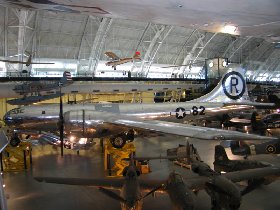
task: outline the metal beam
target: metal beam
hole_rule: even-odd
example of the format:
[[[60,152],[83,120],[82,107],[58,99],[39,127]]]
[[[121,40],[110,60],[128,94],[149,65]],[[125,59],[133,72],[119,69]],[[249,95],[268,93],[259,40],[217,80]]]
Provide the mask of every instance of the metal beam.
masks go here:
[[[231,60],[231,59],[237,51],[243,47],[252,37],[247,37],[245,41],[241,43],[235,51],[230,55],[228,59]]]
[[[144,31],[143,31],[141,36],[135,49],[135,52],[138,51],[139,46],[140,46],[143,41],[145,35],[151,25],[151,23],[148,23],[145,28]]]
[[[178,54],[174,60],[173,65],[176,65],[177,61],[179,58],[181,53],[186,46],[187,46],[188,42],[192,36],[198,29],[194,29],[191,33],[187,38],[183,45],[182,46]]]
[[[91,73],[92,71],[93,76],[94,76],[96,72],[96,68],[100,58],[101,52],[103,48],[105,40],[106,40],[107,34],[113,21],[113,19],[107,18],[102,18],[102,19],[97,32],[91,48],[91,51],[89,59],[89,63],[88,68]]]
[[[3,52],[4,57],[7,57],[8,55],[8,17],[9,11],[7,7],[5,8],[4,21],[4,54]]]
[[[24,27],[27,25],[27,21],[28,11],[24,10],[19,10],[18,13],[19,24],[18,33],[18,59],[19,61],[23,61],[24,55],[23,57],[24,51],[25,33],[26,28]],[[21,72],[23,68],[23,64],[19,64],[18,67],[18,71]]]
[[[228,52],[232,47],[233,49],[233,47],[236,43],[238,40],[238,38],[234,37],[234,39],[229,45],[226,49],[224,53],[223,54],[224,59],[225,58]]]
[[[85,36],[88,23],[90,18],[89,17],[88,15],[85,20],[85,22],[82,34],[81,39],[79,46],[77,59],[79,62],[81,54],[81,49],[83,41]]]
[[[211,41],[218,33],[217,31],[216,33],[214,33],[211,37],[205,44],[201,50],[199,51],[197,55],[193,61],[193,63],[196,62],[197,59],[207,46]]]
[[[196,49],[198,48],[198,46],[203,44],[203,40],[205,37],[205,35],[200,33],[198,35],[199,37],[193,46],[190,52],[188,53],[187,54],[185,58],[184,59],[183,63],[180,65],[188,65],[192,59]],[[185,73],[185,69],[186,71],[187,66],[181,66],[180,69],[180,73],[181,71],[184,75]]]
[[[160,48],[161,47],[163,42],[169,34],[173,28],[173,26],[162,26],[156,33],[151,41],[149,46],[146,52],[140,68],[141,76],[145,76],[146,77],[157,53]]]

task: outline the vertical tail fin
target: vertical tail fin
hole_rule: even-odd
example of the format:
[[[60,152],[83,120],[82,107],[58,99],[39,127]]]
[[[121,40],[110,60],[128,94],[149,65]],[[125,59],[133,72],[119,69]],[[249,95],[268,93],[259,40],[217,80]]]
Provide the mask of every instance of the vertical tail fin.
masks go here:
[[[229,159],[223,146],[219,145],[216,145],[215,148],[215,162],[224,161],[228,161]]]
[[[141,56],[139,51],[136,51],[133,57],[133,59],[141,59]]]
[[[62,85],[66,85],[68,83],[72,83],[73,80],[72,79],[71,73],[69,71],[65,71],[63,74],[63,76],[60,80],[60,83],[62,83]]]
[[[229,70],[225,73],[220,81],[216,87],[209,93],[197,99],[196,99],[192,101],[203,102],[221,102],[225,103],[244,102],[250,102],[246,83],[245,76],[245,70],[239,67],[235,68],[229,68]]]

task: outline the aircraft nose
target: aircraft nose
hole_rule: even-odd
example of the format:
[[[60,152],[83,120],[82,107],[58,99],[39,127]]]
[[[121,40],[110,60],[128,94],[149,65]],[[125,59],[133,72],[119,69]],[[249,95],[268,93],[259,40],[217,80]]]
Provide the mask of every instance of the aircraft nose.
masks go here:
[[[129,200],[128,202],[127,200],[127,205],[129,208],[130,209],[134,209],[136,202],[133,200]]]
[[[10,126],[13,125],[20,123],[21,123],[22,120],[16,117],[17,116],[12,116],[11,113],[13,110],[8,111],[5,115],[4,114],[3,121],[4,121],[6,125]]]

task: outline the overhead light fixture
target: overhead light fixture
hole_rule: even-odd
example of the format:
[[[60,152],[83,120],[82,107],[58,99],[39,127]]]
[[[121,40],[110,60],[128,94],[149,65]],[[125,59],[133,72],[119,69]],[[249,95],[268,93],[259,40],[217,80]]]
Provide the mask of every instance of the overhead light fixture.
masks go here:
[[[234,34],[236,34],[237,27],[233,25],[225,25],[222,30],[223,33]]]
[[[212,60],[209,64],[209,66],[211,69],[214,65],[213,61]]]

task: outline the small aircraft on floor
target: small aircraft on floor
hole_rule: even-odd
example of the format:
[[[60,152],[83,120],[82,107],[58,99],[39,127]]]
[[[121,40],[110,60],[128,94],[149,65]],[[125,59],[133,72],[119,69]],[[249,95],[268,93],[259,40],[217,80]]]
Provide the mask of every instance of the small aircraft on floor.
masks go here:
[[[61,184],[77,185],[92,186],[98,187],[101,192],[107,195],[107,196],[120,202],[122,210],[131,210],[129,209],[141,210],[143,203],[143,199],[152,194],[156,192],[166,192],[169,196],[175,209],[186,209],[195,210],[194,193],[188,188],[180,175],[174,172],[171,172],[167,180],[142,180],[137,177],[141,174],[136,168],[135,164],[131,164],[126,168],[125,168],[123,173],[125,178],[121,179],[91,179],[69,178],[43,177],[34,177],[37,181],[42,182]],[[108,189],[115,189],[120,190],[120,195],[116,194]],[[149,192],[142,196],[142,192],[146,192],[145,191]]]
[[[141,210],[143,199],[156,192],[168,193],[174,210],[182,210],[187,209],[194,210],[196,207],[196,201],[194,192],[205,189],[210,196],[212,201],[212,205],[213,209],[219,209],[223,208],[237,210],[241,203],[241,197],[247,193],[250,192],[261,184],[260,182],[251,182],[253,180],[265,179],[271,175],[280,176],[280,168],[275,166],[271,166],[263,168],[252,169],[224,174],[221,174],[212,170],[207,164],[199,161],[192,161],[192,171],[200,175],[199,177],[182,178],[184,176],[172,171],[166,179],[157,179],[153,180],[145,179],[141,179],[140,173],[136,167],[132,158],[131,158],[130,164],[124,169],[123,174],[124,178],[120,179],[94,179],[74,178],[52,177],[34,177],[37,181],[41,182],[72,185],[91,186],[98,187],[100,191],[109,197],[118,201],[121,203],[122,210],[134,209]],[[250,184],[243,190],[233,183],[245,180],[251,180]],[[109,189],[115,189],[120,190],[120,194],[117,194]],[[143,192],[147,192],[146,194],[142,195]]]
[[[105,55],[109,57],[112,60],[108,62],[105,64],[108,66],[112,66],[113,69],[116,70],[116,66],[129,62],[133,62],[137,60],[141,60],[140,52],[138,51],[136,51],[133,57],[122,58],[118,57],[115,53],[111,52],[105,52]]]
[[[224,171],[225,172],[230,172],[243,170],[256,168],[260,168],[272,166],[270,165],[272,164],[268,163],[259,161],[251,160],[230,160],[227,155],[224,147],[220,145],[216,145],[215,148],[215,156],[214,167],[215,171],[220,172]]]
[[[237,155],[244,156],[246,157],[251,155],[266,154],[279,154],[280,152],[280,141],[279,139],[275,139],[277,140],[266,141],[262,143],[256,143],[244,141],[236,141],[222,142],[221,144],[224,146],[229,146],[231,150],[232,154]]]
[[[33,62],[32,59],[32,54],[27,53],[29,54],[27,61],[18,61],[14,60],[0,59],[1,62],[5,62],[15,64],[24,64],[28,67],[29,66],[32,64],[54,64],[56,63],[48,62]]]

